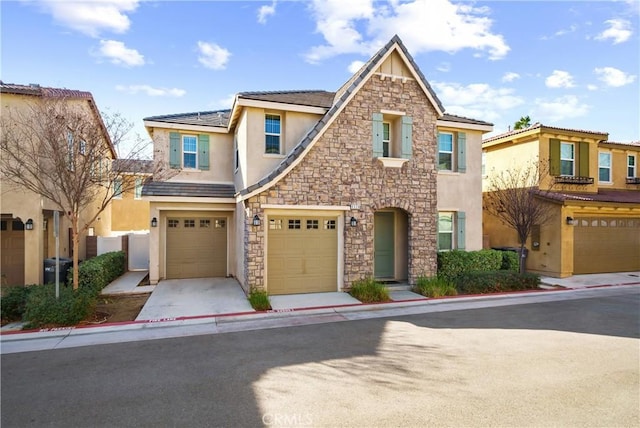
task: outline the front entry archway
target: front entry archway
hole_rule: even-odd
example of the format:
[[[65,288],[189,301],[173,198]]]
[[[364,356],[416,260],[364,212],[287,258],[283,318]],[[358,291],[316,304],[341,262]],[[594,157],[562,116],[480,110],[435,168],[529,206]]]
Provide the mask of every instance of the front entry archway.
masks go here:
[[[374,278],[385,281],[405,281],[408,277],[408,217],[405,211],[395,208],[388,208],[374,212]]]

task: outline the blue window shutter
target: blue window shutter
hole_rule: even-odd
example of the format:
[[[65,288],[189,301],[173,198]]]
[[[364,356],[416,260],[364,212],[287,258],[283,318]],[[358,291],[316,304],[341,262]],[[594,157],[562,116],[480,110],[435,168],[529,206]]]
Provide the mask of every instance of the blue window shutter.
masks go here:
[[[457,145],[457,167],[458,172],[462,172],[462,173],[466,172],[466,133],[462,132],[458,132],[457,137],[458,138]]]
[[[170,168],[181,168],[181,146],[180,135],[179,133],[171,132],[170,135],[170,157],[169,161],[170,165]]]
[[[466,227],[465,225],[466,221],[466,217],[465,212],[459,211],[457,214],[457,243],[456,248],[461,250],[465,250],[465,233]]]
[[[200,170],[209,170],[209,135],[205,134],[200,134],[198,137],[198,166]]]
[[[380,113],[373,113],[372,117],[373,127],[373,157],[383,157],[383,115]]]
[[[402,116],[402,158],[410,159],[412,156],[412,141],[413,143],[412,134],[412,125],[413,121],[411,116]]]

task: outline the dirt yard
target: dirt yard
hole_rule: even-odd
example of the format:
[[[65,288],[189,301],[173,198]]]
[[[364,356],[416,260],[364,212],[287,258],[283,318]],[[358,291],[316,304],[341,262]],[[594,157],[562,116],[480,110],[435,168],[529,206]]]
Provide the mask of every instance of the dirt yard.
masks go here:
[[[110,323],[128,321],[134,321],[149,297],[151,293],[116,296],[103,296],[99,297],[95,313],[88,319],[83,322],[83,324],[91,324]]]

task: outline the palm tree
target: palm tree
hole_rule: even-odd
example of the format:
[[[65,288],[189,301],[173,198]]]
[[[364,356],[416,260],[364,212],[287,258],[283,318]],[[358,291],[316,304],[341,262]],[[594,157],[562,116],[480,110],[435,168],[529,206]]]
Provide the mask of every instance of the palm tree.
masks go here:
[[[531,120],[529,116],[528,115],[526,116],[522,116],[519,120],[515,122],[514,126],[514,130],[524,129],[529,127],[530,125],[531,127]]]

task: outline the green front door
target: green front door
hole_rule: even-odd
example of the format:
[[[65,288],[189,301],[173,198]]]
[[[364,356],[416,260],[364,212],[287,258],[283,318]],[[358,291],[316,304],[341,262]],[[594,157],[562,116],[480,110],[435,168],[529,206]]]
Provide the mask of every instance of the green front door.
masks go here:
[[[394,247],[394,212],[378,212],[374,214],[374,276],[377,278],[394,278],[395,274]]]

